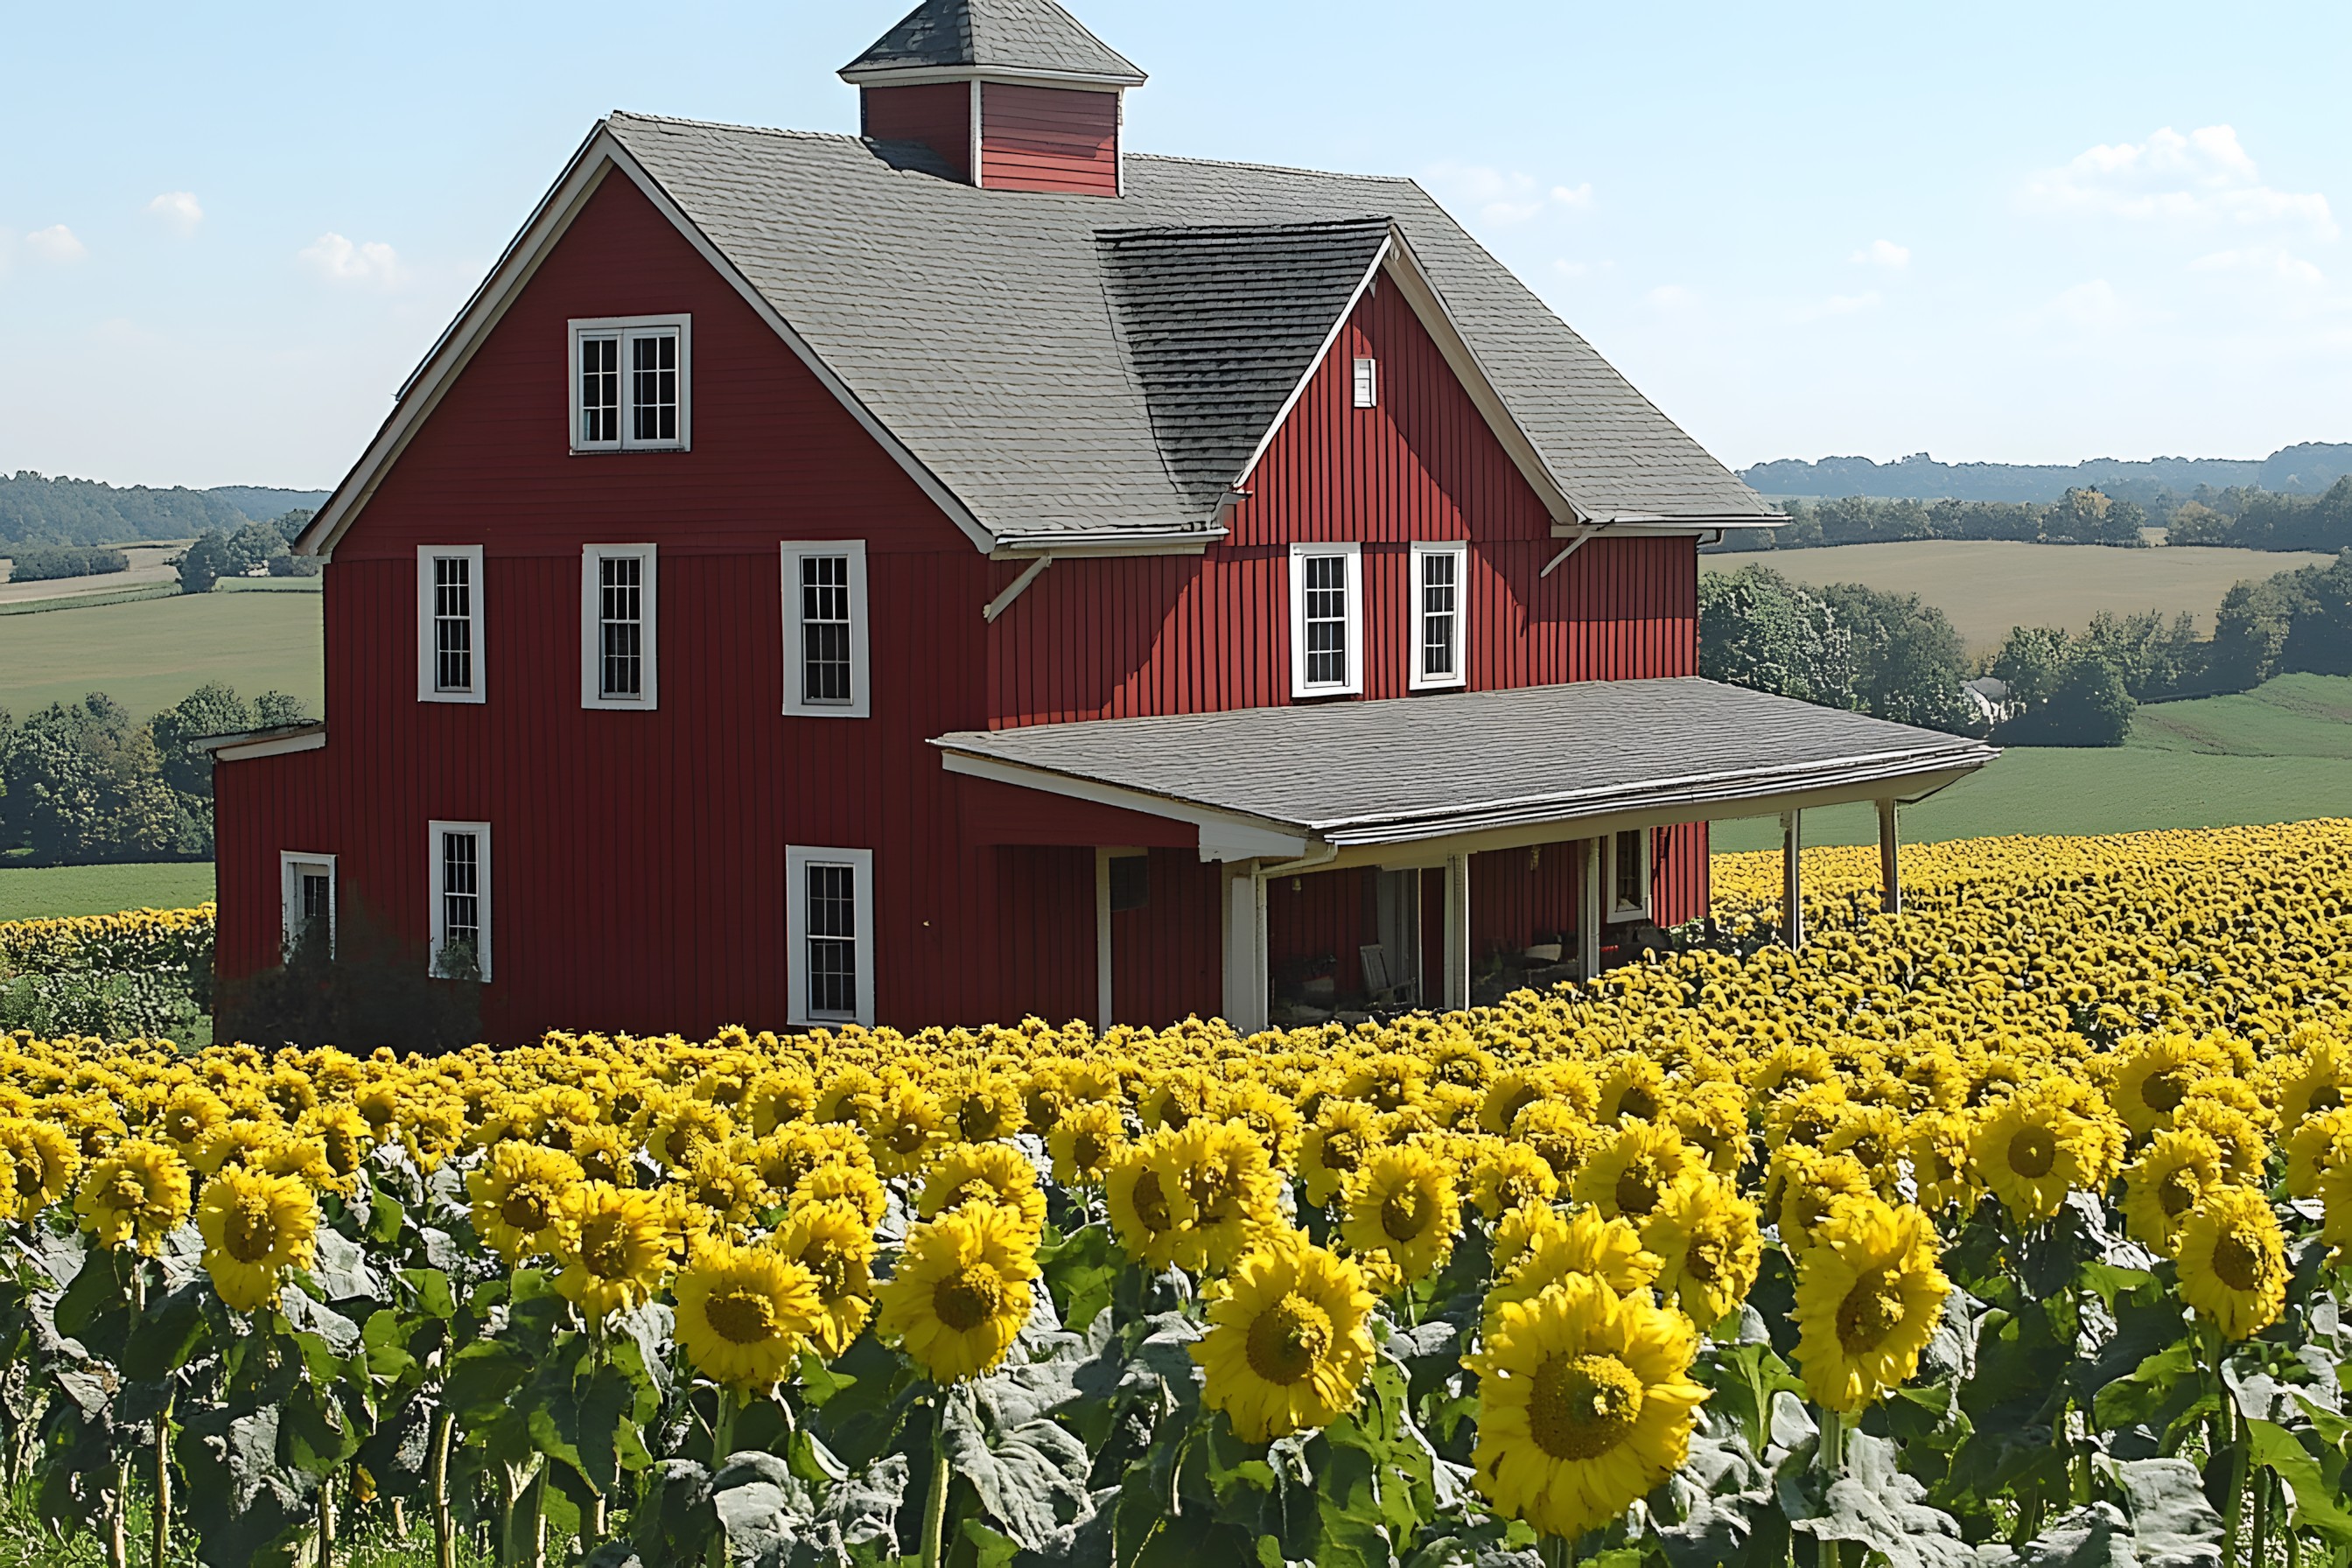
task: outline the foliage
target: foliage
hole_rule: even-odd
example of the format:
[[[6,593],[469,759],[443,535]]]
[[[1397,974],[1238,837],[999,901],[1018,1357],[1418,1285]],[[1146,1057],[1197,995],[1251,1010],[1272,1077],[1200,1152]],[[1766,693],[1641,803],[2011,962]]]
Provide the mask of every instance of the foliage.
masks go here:
[[[1763,551],[1928,539],[1999,540],[2065,544],[2098,544],[2141,548],[2147,514],[2137,502],[2114,498],[2095,488],[2074,488],[2054,502],[2041,504],[1977,500],[1933,500],[1846,498],[1780,503],[1790,521],[1775,529],[1732,532],[1717,549]]]
[[[89,545],[188,536],[207,530],[232,530],[247,520],[237,505],[212,492],[137,487],[118,488],[96,481],[48,477],[22,470],[12,476],[0,475],[0,542]]]
[[[121,550],[99,547],[47,546],[26,545],[12,547],[8,582],[27,582],[121,573],[128,570],[129,559]]]
[[[1895,1568],[2352,1560],[2339,1377],[2352,1361],[2331,1245],[2352,1226],[2352,1050],[2334,931],[2352,887],[2352,822],[2113,840],[1987,841],[1911,855],[1906,913],[1879,914],[1866,851],[1816,860],[1803,952],[1753,944],[1777,920],[1771,857],[1731,858],[1715,879],[1727,951],[1696,949],[1469,1013],[1239,1038],[1216,1022],[1096,1035],[1082,1026],[669,1037],[578,1035],[437,1058],[18,1037],[0,1062],[0,1132],[19,1195],[0,1325],[20,1371],[0,1414],[46,1519],[108,1538],[161,1466],[175,1501],[161,1528],[206,1563],[289,1563],[353,1512],[402,1502],[420,1536],[487,1535],[500,1563],[534,1563],[569,1537],[592,1564],[1175,1563],[1525,1565],[1576,1552],[1615,1568],[1883,1561]],[[940,1332],[1003,1321],[1018,1323],[948,1384]],[[2250,1269],[2230,1332],[2185,1305]],[[248,1215],[234,1258],[222,1194],[269,1194]],[[2147,1195],[2170,1193],[2186,1224],[2149,1239]],[[2206,1215],[2282,1248],[2228,1253]],[[266,1254],[276,1299],[233,1309]],[[1314,1398],[1268,1401],[1265,1389],[1313,1368]],[[2179,1147],[2209,1152],[2184,1177],[2150,1164]],[[1714,1290],[1733,1305],[1708,1323],[1680,1316]],[[34,1128],[67,1129],[53,1171]]]
[[[26,1029],[44,1034],[187,1037],[211,1005],[215,910],[210,903],[190,910],[130,911],[115,915],[0,922],[0,1030]]]
[[[1858,584],[1835,584],[1817,591],[1794,584],[1761,564],[1750,563],[1731,574],[1702,574],[1699,584],[1700,673],[1710,679],[1888,719],[1964,733],[1981,731],[1961,690],[1966,654],[1945,614],[1913,595],[1885,593]]]
[[[183,593],[209,593],[220,579],[265,573],[271,575],[311,574],[276,567],[276,561],[289,558],[287,531],[277,523],[247,521],[232,532],[207,531],[172,561],[177,566]],[[292,530],[299,533],[299,522]]]
[[[2228,510],[2200,505],[2193,515],[2175,514],[2168,542],[2173,544],[2206,544],[2271,550],[2306,550],[2334,553],[2352,547],[2352,474],[2337,479],[2321,496],[2256,493],[2241,497],[2216,498]]]
[[[1767,462],[1742,470],[1741,477],[1760,491],[1776,496],[1854,496],[2048,503],[2071,487],[2095,486],[2111,496],[2132,499],[2158,512],[2175,498],[2189,497],[2234,511],[2233,500],[2261,491],[2315,494],[2352,468],[2352,444],[2300,443],[2255,460],[2168,458],[2137,461],[2100,458],[2066,466],[1937,462],[1923,452],[1884,464],[1856,457]]]
[[[1997,728],[1993,738],[2004,744],[2065,746],[2120,746],[2129,737],[2135,706],[2125,681],[2111,663],[2092,651],[2076,653],[2045,699]]]

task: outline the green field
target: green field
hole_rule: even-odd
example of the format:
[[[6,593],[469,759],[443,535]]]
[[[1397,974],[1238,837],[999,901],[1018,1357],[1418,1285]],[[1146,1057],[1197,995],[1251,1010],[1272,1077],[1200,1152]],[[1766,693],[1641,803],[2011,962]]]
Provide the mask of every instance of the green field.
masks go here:
[[[176,702],[206,680],[222,680],[247,699],[272,688],[303,699],[315,712],[324,705],[319,593],[296,590],[215,593],[0,616],[0,709],[19,718],[53,701],[74,700],[91,691],[106,691],[142,719]]]
[[[108,913],[136,908],[186,908],[214,897],[215,868],[209,863],[169,863],[0,868],[0,921],[61,916]]]
[[[2137,713],[2131,742],[2118,748],[2012,748],[1982,772],[1903,812],[1905,839],[1921,842],[2009,834],[2102,834],[2144,829],[2244,825],[2352,815],[2352,678],[2290,675],[2242,694],[2146,706]],[[1876,841],[1875,809],[1864,803],[1807,813],[1804,837],[1813,844],[1865,844]],[[1777,818],[1719,823],[1710,837],[1716,851],[1773,848],[1781,842]]]
[[[2329,560],[2326,555],[2203,547],[2167,547],[2137,550],[1988,541],[1917,541],[1702,556],[1702,570],[1727,573],[1753,561],[1801,584],[1858,583],[1882,590],[1912,594],[1944,610],[1971,649],[1991,650],[2014,626],[2053,626],[2080,631],[2095,613],[2191,612],[2201,635],[2210,635],[2215,608],[2232,584]]]

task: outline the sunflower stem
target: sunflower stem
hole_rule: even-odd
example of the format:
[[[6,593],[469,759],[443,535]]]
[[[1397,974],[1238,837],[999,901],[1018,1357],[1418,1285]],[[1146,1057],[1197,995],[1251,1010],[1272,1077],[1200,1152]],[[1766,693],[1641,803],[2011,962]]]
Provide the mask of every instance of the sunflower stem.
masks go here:
[[[1819,1460],[1825,1483],[1835,1479],[1843,1466],[1844,1432],[1843,1418],[1838,1411],[1824,1408],[1822,1413]],[[1817,1542],[1816,1568],[1840,1568],[1840,1542],[1822,1538]]]
[[[2254,1476],[2253,1506],[2250,1562],[2253,1568],[2266,1568],[2271,1508],[2272,1477],[2265,1468]]]
[[[448,1489],[448,1463],[454,1423],[453,1414],[446,1405],[436,1412],[432,1435],[430,1481],[436,1568],[457,1568],[457,1544]]]
[[[925,1507],[920,1561],[921,1568],[938,1568],[942,1560],[942,1540],[950,1475],[946,1447],[944,1415],[947,1394],[944,1389],[935,1407],[932,1437],[932,1471]]]
[[[152,1547],[151,1562],[154,1568],[163,1568],[169,1541],[172,1490],[170,1447],[171,1415],[173,1396],[167,1394],[164,1408],[155,1417],[153,1437],[154,1492],[151,1538]]]

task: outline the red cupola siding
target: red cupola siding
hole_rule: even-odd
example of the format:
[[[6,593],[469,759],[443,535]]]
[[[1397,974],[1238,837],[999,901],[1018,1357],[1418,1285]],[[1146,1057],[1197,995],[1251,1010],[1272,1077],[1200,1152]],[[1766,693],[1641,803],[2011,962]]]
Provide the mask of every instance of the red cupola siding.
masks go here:
[[[1708,821],[1845,802],[1916,800],[1990,759],[1981,743],[1720,686],[1696,677],[1698,543],[1780,521],[1410,182],[1125,153],[1119,96],[1144,78],[1049,0],[928,0],[843,72],[865,97],[860,137],[615,114],[600,122],[300,540],[324,564],[328,721],[218,743],[219,993],[234,1031],[241,982],[321,928],[338,963],[412,963],[435,984],[478,984],[488,1037],[517,1041],[551,1026],[658,1032],[1086,1018],[1150,1025],[1221,1011],[1242,1027],[1478,1000],[1617,962],[1705,911]]]
[[[1122,93],[1147,79],[1051,0],[927,0],[839,74],[861,90],[861,133],[877,142],[914,142],[930,149],[956,178],[989,189],[1117,196],[1121,191]]]

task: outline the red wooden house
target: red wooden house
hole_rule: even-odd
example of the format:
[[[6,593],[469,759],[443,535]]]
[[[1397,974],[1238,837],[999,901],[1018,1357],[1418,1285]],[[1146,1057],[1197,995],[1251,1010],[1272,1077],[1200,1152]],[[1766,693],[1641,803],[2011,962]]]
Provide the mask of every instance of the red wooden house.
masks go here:
[[[929,0],[841,74],[863,94],[862,136],[800,133],[618,114],[598,123],[301,541],[326,566],[327,723],[233,739],[217,751],[221,971],[231,979],[277,963],[288,931],[363,907],[421,943],[436,973],[478,972],[493,1037],[558,1026],[688,1031],[857,1020],[910,1026],[1048,1016],[1149,1022],[1215,1010],[1252,1026],[1283,1006],[1466,1001],[1479,975],[1559,942],[1586,972],[1636,932],[1704,912],[1707,819],[1925,794],[1985,762],[1982,745],[1696,679],[1696,546],[1777,516],[1629,384],[1411,182],[1138,154],[1122,145],[1121,95],[1144,77],[1048,0]]]

